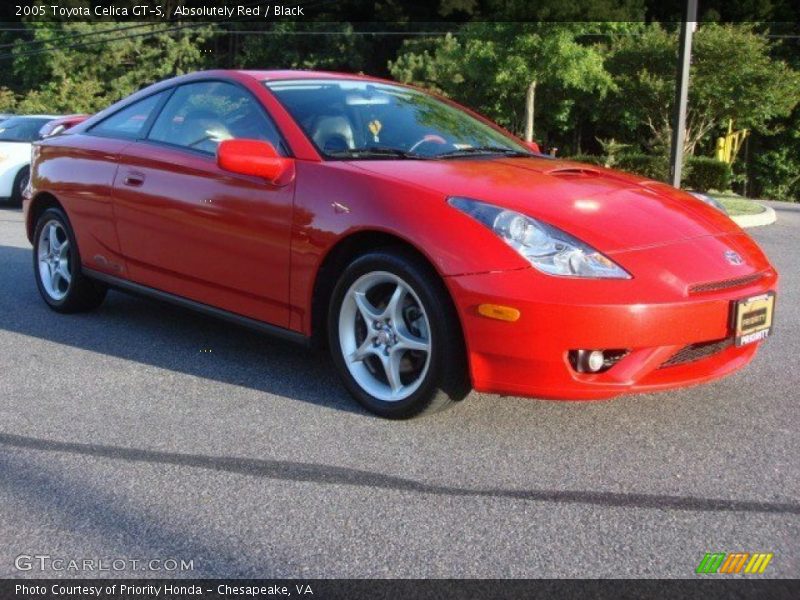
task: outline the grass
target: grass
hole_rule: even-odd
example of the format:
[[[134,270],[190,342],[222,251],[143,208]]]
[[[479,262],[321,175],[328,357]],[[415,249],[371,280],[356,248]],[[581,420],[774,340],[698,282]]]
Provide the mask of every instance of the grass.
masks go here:
[[[764,207],[756,202],[732,193],[709,193],[708,195],[716,199],[722,203],[731,216],[757,214],[764,211]]]

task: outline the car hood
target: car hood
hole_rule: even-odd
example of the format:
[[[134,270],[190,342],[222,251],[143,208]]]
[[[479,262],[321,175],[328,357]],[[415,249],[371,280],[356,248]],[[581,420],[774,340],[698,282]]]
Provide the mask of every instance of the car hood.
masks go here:
[[[730,218],[687,193],[676,190],[668,185],[604,168],[568,161],[543,158],[460,158],[449,160],[358,161],[350,163],[355,167],[384,177],[423,186],[442,195],[468,197],[518,211],[544,221],[566,231],[605,253],[663,245],[698,237],[722,235],[742,231]]]

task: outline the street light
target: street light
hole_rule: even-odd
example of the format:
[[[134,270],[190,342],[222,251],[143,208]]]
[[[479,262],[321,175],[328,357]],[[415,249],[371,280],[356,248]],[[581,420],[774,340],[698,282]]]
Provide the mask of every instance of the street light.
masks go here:
[[[534,128],[534,114],[535,92],[537,82],[534,80],[529,85],[526,95],[525,135],[525,140],[529,142],[533,142]]]
[[[671,171],[672,186],[680,188],[685,135],[691,56],[692,37],[696,26],[698,0],[687,0],[686,15],[681,27],[680,42],[680,54],[676,97],[675,116],[673,123],[671,154]]]

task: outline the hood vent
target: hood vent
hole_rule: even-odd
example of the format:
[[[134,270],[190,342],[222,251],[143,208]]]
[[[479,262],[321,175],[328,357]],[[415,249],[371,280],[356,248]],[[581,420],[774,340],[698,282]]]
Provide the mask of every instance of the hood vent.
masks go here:
[[[599,171],[586,167],[566,167],[547,171],[547,174],[553,176],[568,179],[594,177],[601,175]]]

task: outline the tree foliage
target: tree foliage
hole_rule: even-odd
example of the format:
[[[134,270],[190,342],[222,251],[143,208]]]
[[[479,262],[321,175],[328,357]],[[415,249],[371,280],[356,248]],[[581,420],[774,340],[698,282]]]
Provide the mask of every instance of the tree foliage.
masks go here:
[[[132,29],[122,24],[72,22],[54,27],[52,23],[29,23],[33,42],[18,40],[14,46],[12,71],[19,94],[15,109],[19,112],[94,112],[148,84],[167,77],[195,70],[204,64],[203,42],[211,32],[208,26],[178,28],[174,25],[155,23]]]
[[[471,23],[447,35],[435,38],[407,40],[388,67],[394,79],[419,85],[444,94],[479,110],[519,134],[523,127],[526,88],[536,80],[536,136],[539,141],[573,152],[583,152],[586,144],[600,151],[600,140],[609,139],[631,147],[633,156],[642,149],[652,154],[659,171],[664,170],[672,134],[678,54],[678,28],[655,23],[631,22],[623,23],[541,23],[537,24]],[[712,155],[716,138],[724,134],[731,119],[736,129],[750,128],[757,146],[763,146],[765,154],[752,162],[753,189],[777,198],[797,198],[800,184],[792,173],[800,161],[800,141],[786,120],[800,113],[800,59],[781,42],[768,39],[765,25],[754,23],[722,24],[704,21],[695,32],[684,152],[689,156],[696,154]],[[757,2],[751,9],[761,15],[768,8]]]
[[[542,129],[562,132],[570,126],[575,105],[579,98],[588,95],[600,100],[613,88],[613,83],[603,64],[603,57],[596,47],[581,43],[580,37],[614,25],[601,23],[549,23],[529,24],[480,22],[467,24],[455,35],[449,34],[432,40],[406,41],[398,57],[388,65],[390,72],[396,80],[428,87],[477,109],[512,130],[519,132],[524,124],[524,100],[528,86],[536,81],[537,113],[546,121]]]
[[[535,80],[535,138],[562,155],[590,152],[641,163],[639,167],[661,172],[671,138],[679,38],[675,24],[648,23],[644,20],[679,20],[686,0],[588,0],[576,3],[553,0],[445,0],[426,2],[344,0],[326,5],[326,21],[204,24],[199,22],[135,23],[25,22],[26,33],[0,31],[0,112],[94,112],[154,81],[202,68],[291,68],[337,70],[386,76],[432,89],[489,116],[518,134],[524,130],[526,91]],[[796,35],[799,11],[790,0],[704,0],[694,43],[685,150],[690,154],[712,156],[715,138],[724,133],[731,118],[736,129],[751,129],[746,173],[751,193],[787,198],[800,196],[800,56],[795,38],[771,39],[766,34]],[[451,21],[445,25],[424,24],[443,16]],[[738,165],[737,178],[744,180],[745,169]],[[724,24],[712,22],[721,19],[740,22]],[[415,35],[423,27],[431,35]],[[609,143],[620,148],[609,153]]]
[[[349,23],[333,23],[321,22],[302,24],[289,21],[276,23],[270,28],[244,38],[238,56],[241,66],[262,69],[278,68],[283,69],[309,69],[362,71],[365,66],[365,57],[369,56],[368,40],[353,34],[353,25]]]
[[[708,23],[700,26],[695,36],[691,69],[685,152],[692,154],[703,141],[709,142],[711,133],[719,132],[732,118],[737,128],[748,128],[768,132],[775,118],[788,116],[800,98],[800,74],[792,70],[785,62],[771,57],[769,41],[749,24],[723,25]],[[623,124],[630,131],[647,140],[650,148],[658,151],[668,147],[671,140],[676,80],[675,66],[678,59],[677,32],[668,31],[658,24],[652,24],[636,36],[620,36],[611,46],[606,65],[617,87],[607,106],[609,121]]]

